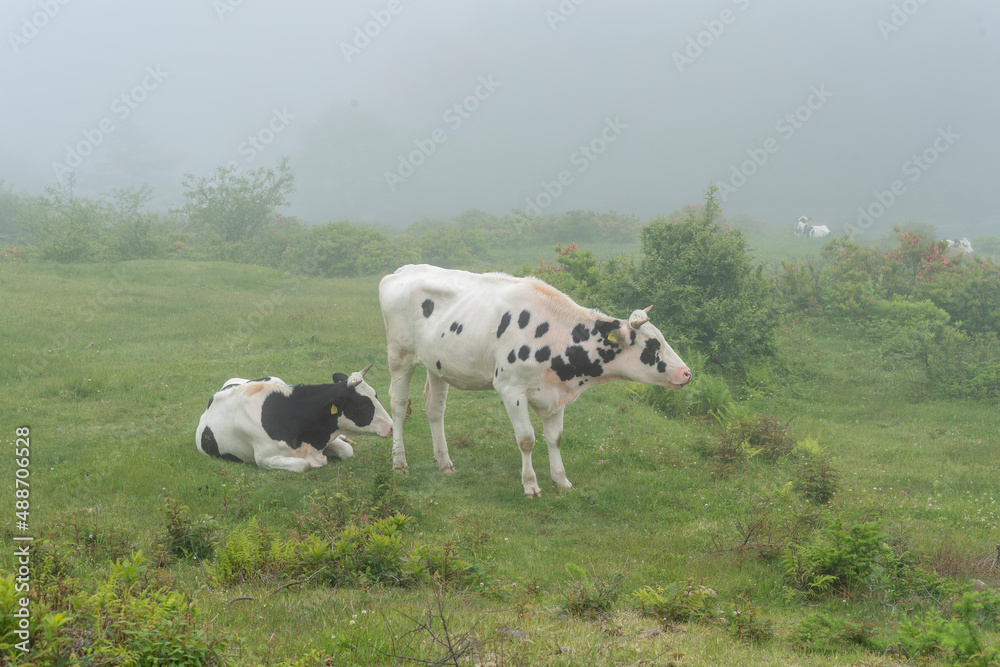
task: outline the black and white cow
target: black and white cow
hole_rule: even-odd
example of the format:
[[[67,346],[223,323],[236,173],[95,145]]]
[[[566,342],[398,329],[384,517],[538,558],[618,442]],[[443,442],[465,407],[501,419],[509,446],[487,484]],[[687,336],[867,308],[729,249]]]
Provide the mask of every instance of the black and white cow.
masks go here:
[[[383,278],[378,291],[386,330],[391,379],[390,398],[393,417],[393,463],[396,470],[407,471],[402,429],[409,402],[409,385],[416,364],[425,365],[428,374],[424,394],[436,461],[441,472],[453,472],[442,423],[448,388],[497,391],[509,414],[522,455],[522,484],[526,495],[538,496],[541,492],[530,460],[536,436],[529,417],[529,406],[542,418],[552,478],[558,487],[571,488],[560,455],[564,407],[590,386],[614,380],[630,380],[679,389],[691,380],[691,372],[650,322],[646,311],[636,310],[624,321],[578,305],[563,293],[535,278],[519,278],[500,273],[476,274],[424,265],[408,265]]]
[[[376,435],[388,438],[392,433],[392,420],[377,399],[376,391],[362,379],[369,367],[350,375],[334,374],[332,384],[290,386],[275,376],[256,380],[230,379],[210,400],[196,430],[196,447],[209,456],[255,464],[264,469],[278,469],[299,472],[326,465],[329,456],[344,460],[353,456],[352,441],[342,436],[343,433]]]
[[[795,235],[806,238],[821,238],[829,235],[830,233],[828,226],[813,223],[807,216],[800,216],[797,220]]]

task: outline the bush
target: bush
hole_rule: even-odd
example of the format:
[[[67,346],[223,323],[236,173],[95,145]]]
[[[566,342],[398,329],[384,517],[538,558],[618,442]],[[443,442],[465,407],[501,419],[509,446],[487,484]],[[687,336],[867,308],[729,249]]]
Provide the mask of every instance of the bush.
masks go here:
[[[741,370],[754,358],[773,355],[778,308],[773,281],[764,275],[762,266],[754,266],[750,250],[742,231],[724,227],[719,220],[719,208],[713,185],[706,192],[705,206],[701,212],[691,209],[683,219],[672,221],[662,217],[653,219],[641,230],[642,256],[638,273],[632,277],[636,284],[640,301],[652,303],[654,316],[671,325],[670,340],[693,345],[706,352],[710,360],[726,368]]]
[[[974,665],[984,667],[995,667],[1000,664],[1000,643],[989,644],[983,636],[983,629],[996,631],[1000,612],[1000,595],[995,591],[967,592],[952,607],[952,614],[946,618],[937,611],[928,612],[922,618],[907,619],[900,623],[898,641],[910,657],[924,656],[935,653],[942,653],[956,665]]]
[[[874,650],[885,650],[873,637],[873,629],[872,624],[850,619],[841,619],[820,613],[814,613],[795,625],[790,632],[790,640],[797,650],[808,653],[834,654],[852,646],[859,646]]]
[[[224,586],[240,583],[258,582],[262,579],[274,579],[289,574],[296,562],[295,544],[281,540],[271,533],[257,517],[250,517],[248,520],[227,535],[222,548],[218,550],[211,572]]]
[[[836,494],[839,484],[839,475],[829,462],[828,458],[824,455],[825,449],[814,440],[807,439],[795,445],[795,451],[800,456],[795,468],[795,477],[793,481],[793,489],[800,494],[808,502],[815,505],[822,505],[830,502]]]
[[[166,530],[165,543],[167,551],[172,555],[178,558],[191,559],[207,559],[214,553],[213,539],[214,527],[205,517],[197,522],[191,519],[189,508],[177,501],[164,496],[164,505],[163,510],[166,517]]]
[[[587,618],[607,617],[619,599],[621,584],[625,574],[620,572],[605,576],[588,574],[583,568],[573,564],[567,564],[566,568],[571,576],[561,587],[562,602],[564,610],[571,615]]]
[[[782,559],[786,578],[793,587],[813,596],[820,596],[833,592],[840,596],[849,597],[871,590],[877,572],[883,577],[894,579],[900,576],[901,561],[888,545],[878,525],[874,523],[864,523],[845,526],[840,518],[833,518],[811,536],[810,540],[801,544],[791,543],[786,549]]]
[[[711,617],[717,614],[712,601],[717,598],[716,591],[703,585],[696,585],[691,582],[674,581],[666,585],[647,586],[633,592],[632,596],[636,601],[642,615],[653,617],[665,623],[685,622]]]

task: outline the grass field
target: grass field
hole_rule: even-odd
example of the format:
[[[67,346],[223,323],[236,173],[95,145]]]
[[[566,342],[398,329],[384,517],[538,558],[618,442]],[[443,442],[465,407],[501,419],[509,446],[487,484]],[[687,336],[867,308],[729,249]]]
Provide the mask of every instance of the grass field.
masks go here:
[[[278,376],[291,383],[319,383],[374,363],[367,378],[387,404],[388,386],[384,330],[377,302],[377,279],[301,279],[258,267],[206,262],[150,261],[113,265],[0,264],[3,441],[13,446],[16,427],[31,427],[30,531],[66,562],[73,579],[100,582],[113,562],[141,549],[151,560],[157,584],[186,593],[203,609],[207,630],[229,639],[234,664],[269,664],[301,658],[313,649],[334,657],[330,664],[411,664],[387,653],[437,660],[442,653],[426,633],[401,639],[436,602],[432,588],[332,587],[306,582],[281,589],[282,578],[222,587],[211,575],[212,563],[153,557],[165,533],[164,497],[182,502],[195,517],[209,516],[219,539],[253,515],[277,534],[292,533],[311,498],[359,489],[366,493],[391,469],[389,441],[359,436],[355,458],[298,475],[210,459],[195,450],[194,431],[208,398],[230,377]],[[561,491],[548,481],[545,447],[534,450],[543,497],[524,499],[520,482],[520,457],[507,416],[496,394],[451,391],[446,422],[456,473],[443,476],[433,463],[418,371],[412,386],[413,416],[406,424],[410,474],[391,477],[416,523],[405,539],[452,546],[491,569],[479,590],[445,589],[440,601],[454,633],[496,638],[480,661],[499,664],[756,665],[906,664],[904,656],[848,647],[831,654],[799,652],[788,638],[790,629],[814,612],[871,622],[874,635],[888,637],[911,608],[872,596],[809,598],[789,589],[779,561],[740,557],[738,523],[754,519],[766,505],[777,517],[802,510],[789,488],[790,469],[753,460],[721,476],[701,452],[719,428],[712,419],[667,419],[633,396],[623,382],[594,387],[567,409],[562,452],[573,490]],[[939,564],[961,584],[977,577],[996,587],[998,572],[980,564],[1000,542],[1000,411],[980,403],[929,399],[917,376],[885,363],[858,333],[826,323],[790,318],[780,327],[779,358],[746,399],[747,409],[789,420],[794,439],[814,438],[826,448],[840,477],[839,492],[825,514],[879,521],[888,535]],[[772,623],[775,637],[769,642],[740,642],[721,621],[666,624],[640,614],[630,596],[633,590],[685,580],[714,589],[719,609],[756,615]],[[598,621],[564,613],[568,590],[585,579],[617,583],[619,596],[609,617]],[[14,503],[13,467],[5,463],[2,495]],[[10,520],[2,529],[6,544],[16,532]],[[0,565],[14,572],[8,548]],[[670,340],[669,324],[652,318]]]

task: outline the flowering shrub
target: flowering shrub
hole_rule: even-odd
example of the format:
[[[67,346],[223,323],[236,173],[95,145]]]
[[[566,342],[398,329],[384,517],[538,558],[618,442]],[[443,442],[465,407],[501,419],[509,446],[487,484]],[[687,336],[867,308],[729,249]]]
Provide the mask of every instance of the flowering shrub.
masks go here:
[[[845,239],[833,239],[824,246],[820,263],[784,263],[778,287],[791,310],[844,318],[862,325],[882,345],[885,353],[901,360],[915,363],[926,375],[926,386],[947,395],[994,398],[1000,395],[1000,265],[974,255],[948,258],[945,241],[934,241],[914,232],[899,232],[898,247],[885,251],[860,246]]]

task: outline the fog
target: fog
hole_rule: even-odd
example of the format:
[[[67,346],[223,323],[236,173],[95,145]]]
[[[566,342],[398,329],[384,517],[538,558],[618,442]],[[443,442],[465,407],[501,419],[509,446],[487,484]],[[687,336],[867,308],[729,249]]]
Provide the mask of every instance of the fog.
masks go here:
[[[950,237],[1000,233],[993,188],[1000,151],[1000,4],[992,0],[846,0],[835,3],[741,0],[690,3],[564,0],[473,3],[454,0],[381,0],[345,3],[239,1],[7,0],[0,11],[4,42],[0,50],[0,178],[20,192],[35,193],[75,172],[80,190],[90,193],[149,182],[161,209],[181,205],[183,174],[207,175],[230,162],[247,171],[290,157],[297,188],[286,211],[314,223],[345,219],[402,224],[477,208],[493,213],[612,209],[647,217],[700,201],[709,182],[720,186],[727,214],[746,213],[790,228],[801,214],[841,231],[848,225],[877,236],[910,219],[931,223]]]

